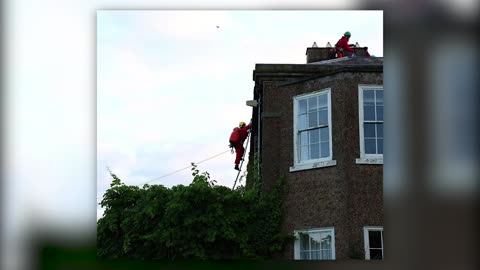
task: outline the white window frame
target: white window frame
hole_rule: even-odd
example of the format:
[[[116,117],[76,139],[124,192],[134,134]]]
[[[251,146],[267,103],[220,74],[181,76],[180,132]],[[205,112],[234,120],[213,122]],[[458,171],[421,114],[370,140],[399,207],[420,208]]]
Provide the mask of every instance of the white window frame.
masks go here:
[[[332,242],[331,246],[332,254],[332,259],[330,260],[336,260],[335,249],[335,231],[334,227],[327,227],[323,228],[306,229],[302,230],[294,230],[294,234],[295,238],[294,243],[294,259],[297,260],[301,260],[300,257],[300,240],[299,233],[316,233],[327,232],[331,233],[332,237]]]
[[[383,154],[366,154],[365,151],[364,128],[364,119],[363,96],[363,92],[365,89],[370,90],[383,90],[383,85],[364,85],[360,84],[358,87],[359,112],[359,132],[360,138],[359,142],[360,146],[360,158],[356,158],[356,164],[383,164]]]
[[[336,164],[336,160],[333,160],[333,149],[332,144],[333,140],[332,133],[333,126],[332,121],[331,91],[331,87],[323,89],[305,94],[299,95],[293,97],[293,130],[294,134],[293,138],[294,148],[293,146],[294,154],[294,166],[290,167],[290,172],[305,170],[324,167],[335,166]],[[297,124],[298,126],[298,104],[299,100],[307,99],[311,97],[317,96],[323,94],[327,94],[328,110],[329,143],[329,147],[330,153],[328,157],[307,160],[305,161],[300,161],[300,149],[298,131]]]
[[[364,242],[365,258],[366,260],[370,260],[370,256],[369,237],[369,232],[372,231],[381,231],[381,241],[382,249],[381,247],[382,253],[382,260],[384,260],[384,252],[383,233],[383,227],[379,226],[365,226],[364,229]]]

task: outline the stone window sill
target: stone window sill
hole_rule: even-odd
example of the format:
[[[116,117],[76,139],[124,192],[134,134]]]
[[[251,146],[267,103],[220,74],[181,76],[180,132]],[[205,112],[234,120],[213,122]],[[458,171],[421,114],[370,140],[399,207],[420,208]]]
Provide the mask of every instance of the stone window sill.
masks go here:
[[[290,167],[289,170],[291,172],[307,170],[312,169],[327,167],[336,166],[336,160],[330,160],[326,161],[322,161],[304,164],[301,164]]]
[[[362,164],[379,165],[383,165],[383,157],[374,157],[370,158],[357,158],[356,160],[356,164]]]

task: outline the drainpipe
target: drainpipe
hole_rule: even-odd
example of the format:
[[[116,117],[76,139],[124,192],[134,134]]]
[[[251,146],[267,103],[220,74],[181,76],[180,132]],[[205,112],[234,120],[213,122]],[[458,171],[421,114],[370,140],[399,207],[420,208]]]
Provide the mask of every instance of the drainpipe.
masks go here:
[[[252,139],[251,149],[252,147],[254,150],[256,146],[257,150],[257,158],[260,159],[260,148],[261,150],[260,143],[261,142],[260,135],[260,131],[261,127],[260,123],[261,115],[260,100],[260,96],[258,96],[258,100],[250,100],[246,101],[246,105],[249,106],[253,107],[256,111],[257,115],[257,133],[256,138],[257,138],[256,142]],[[259,172],[259,166],[257,172],[256,170],[257,177],[260,175]],[[254,179],[253,188],[255,188],[256,182]],[[255,142],[255,147],[254,145]]]
[[[262,97],[260,93],[260,91],[258,97],[257,116],[257,155],[258,161],[257,180],[261,175],[261,163],[262,165],[261,158],[262,158],[261,145],[262,139],[261,134],[262,124],[261,120],[262,106]],[[255,186],[255,181],[254,183],[254,188]]]

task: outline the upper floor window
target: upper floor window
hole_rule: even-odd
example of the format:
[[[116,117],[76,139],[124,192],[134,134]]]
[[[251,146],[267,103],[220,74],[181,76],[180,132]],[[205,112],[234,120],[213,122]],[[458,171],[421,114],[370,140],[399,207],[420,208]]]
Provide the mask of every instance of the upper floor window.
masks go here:
[[[309,164],[316,163],[318,168],[319,162],[328,161],[332,161],[331,118],[331,89],[326,89],[316,92],[294,97],[294,160],[295,166],[289,169],[291,171],[312,168]],[[328,166],[335,165],[330,163],[324,163]]]
[[[383,124],[384,120],[383,115],[384,107],[383,86],[371,85],[359,85],[359,90],[358,94],[359,98],[359,122],[360,144],[360,159],[357,159],[357,163],[366,163],[383,164]]]

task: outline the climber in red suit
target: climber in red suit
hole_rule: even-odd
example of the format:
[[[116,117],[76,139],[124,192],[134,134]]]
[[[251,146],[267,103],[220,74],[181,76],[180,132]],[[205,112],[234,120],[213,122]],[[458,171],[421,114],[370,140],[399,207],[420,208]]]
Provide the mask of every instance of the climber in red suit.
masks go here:
[[[239,122],[239,127],[234,129],[234,133],[237,132],[238,139],[233,140],[235,141],[230,141],[231,145],[235,148],[236,153],[235,166],[234,168],[237,170],[241,170],[238,166],[240,162],[240,160],[243,156],[245,150],[243,146],[243,144],[248,135],[248,130],[252,129],[251,128],[251,124],[246,125],[245,122]]]
[[[351,53],[355,52],[354,51],[350,46],[348,43],[349,39],[351,36],[350,32],[347,31],[335,45],[336,50],[337,54],[337,58],[339,58],[343,57],[343,52],[346,51]]]

